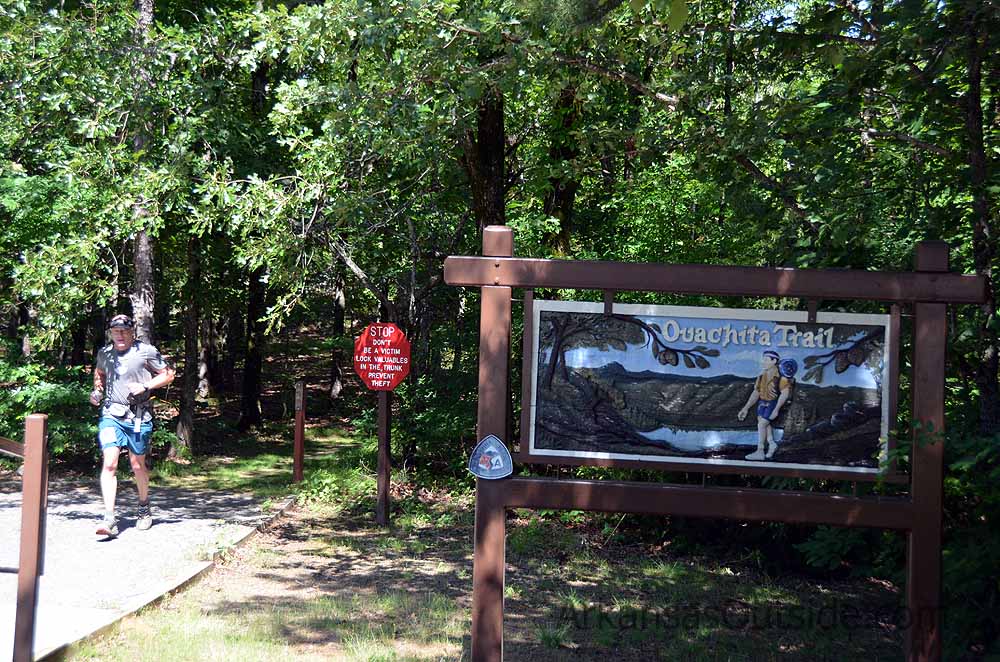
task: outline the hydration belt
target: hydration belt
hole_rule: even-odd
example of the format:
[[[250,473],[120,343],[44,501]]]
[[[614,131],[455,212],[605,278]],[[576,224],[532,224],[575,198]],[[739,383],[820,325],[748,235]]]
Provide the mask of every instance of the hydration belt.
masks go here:
[[[133,432],[140,433],[144,410],[143,404],[137,404],[134,409],[124,404],[111,402],[107,405],[106,410],[109,415],[117,419],[133,423]]]

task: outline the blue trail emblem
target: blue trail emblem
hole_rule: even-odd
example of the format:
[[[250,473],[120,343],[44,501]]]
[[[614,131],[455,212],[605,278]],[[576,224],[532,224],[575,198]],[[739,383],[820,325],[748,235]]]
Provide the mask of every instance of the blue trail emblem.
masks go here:
[[[468,467],[470,472],[480,478],[487,479],[500,479],[511,475],[513,469],[511,456],[508,450],[500,439],[493,435],[489,435],[480,441],[471,454]]]

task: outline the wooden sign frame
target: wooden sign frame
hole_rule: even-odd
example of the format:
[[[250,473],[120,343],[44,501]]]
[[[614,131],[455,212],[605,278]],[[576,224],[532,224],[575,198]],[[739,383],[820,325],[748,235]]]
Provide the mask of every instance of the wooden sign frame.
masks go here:
[[[912,453],[909,495],[900,497],[865,497],[807,492],[610,481],[513,478],[497,481],[477,480],[473,569],[472,660],[501,661],[503,649],[503,604],[506,508],[563,509],[710,517],[894,529],[907,533],[906,594],[910,625],[905,635],[906,659],[911,662],[940,661],[942,653],[941,612],[941,558],[946,307],[948,303],[979,304],[985,299],[986,283],[983,277],[948,273],[948,244],[934,241],[918,243],[914,272],[835,271],[695,265],[639,264],[514,258],[513,231],[505,226],[488,226],[483,233],[483,256],[452,256],[445,260],[444,271],[447,284],[481,288],[479,369],[478,438],[493,434],[508,441],[510,398],[508,366],[510,358],[512,288],[566,288],[604,290],[606,305],[611,306],[614,291],[647,291],[726,296],[792,297],[810,300],[873,300],[893,304],[891,315],[898,329],[899,304],[911,304],[914,317],[912,393],[914,418],[920,423]],[[923,438],[933,430],[932,444]]]
[[[28,662],[33,661],[39,585],[39,576],[44,573],[47,507],[48,503],[48,453],[47,416],[43,414],[32,414],[26,417],[23,444],[0,437],[0,453],[23,458],[21,522],[19,560],[17,568],[0,567],[0,572],[17,573],[17,595],[14,628],[13,662]]]

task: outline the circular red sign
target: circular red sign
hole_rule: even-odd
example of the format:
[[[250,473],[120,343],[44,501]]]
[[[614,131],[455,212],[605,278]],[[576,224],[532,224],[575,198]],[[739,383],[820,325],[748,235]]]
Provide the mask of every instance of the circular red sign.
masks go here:
[[[403,333],[394,323],[373,323],[368,326],[360,337],[356,338],[354,353],[354,369],[369,390],[391,391],[395,389],[409,373],[411,348],[409,342]]]

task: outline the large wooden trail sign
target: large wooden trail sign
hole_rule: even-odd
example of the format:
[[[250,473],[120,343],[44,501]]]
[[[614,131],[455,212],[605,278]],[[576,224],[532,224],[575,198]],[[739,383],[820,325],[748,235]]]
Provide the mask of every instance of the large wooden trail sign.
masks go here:
[[[377,424],[379,440],[378,452],[376,522],[380,525],[389,525],[390,439],[391,429],[391,393],[410,372],[411,346],[403,331],[392,323],[371,323],[355,341],[353,362],[355,370],[368,389],[378,391],[378,420]]]
[[[485,228],[482,256],[452,256],[444,261],[447,284],[481,288],[478,439],[493,434],[509,443],[520,441],[514,462],[673,469],[860,481],[886,478],[909,483],[909,494],[901,497],[849,496],[821,492],[693,486],[664,483],[514,477],[496,481],[477,480],[473,567],[472,660],[502,660],[506,508],[567,509],[711,517],[895,529],[907,533],[907,661],[941,661],[941,554],[946,304],[979,304],[986,298],[984,278],[949,273],[947,244],[938,241],[918,244],[914,272],[833,271],[693,265],[639,264],[513,258],[513,232],[503,225]],[[809,304],[801,319],[757,319],[755,335],[729,318],[729,328],[753,355],[723,354],[726,318],[762,312],[630,310],[614,302],[615,291],[646,291],[715,296],[799,298]],[[911,388],[915,435],[909,475],[895,474],[892,467],[872,462],[885,450],[870,443],[895,427],[899,323],[904,305],[913,313]],[[522,288],[525,311],[521,430],[520,440],[511,439],[509,367],[513,288]],[[604,290],[604,307],[565,310],[533,299],[534,288]],[[769,458],[772,409],[758,409],[762,400],[776,405],[789,386],[783,379],[799,379],[799,396],[787,395],[783,402],[804,405]],[[888,316],[834,319],[816,310],[822,301],[878,300],[888,307]],[[744,443],[744,425],[766,440],[761,453]],[[734,432],[723,444],[705,442],[707,432]],[[628,354],[640,347],[651,356],[638,364]],[[787,329],[774,348],[774,321]],[[690,406],[682,411],[674,401],[681,393]],[[753,372],[770,375],[775,368],[779,376],[758,381]],[[768,329],[768,348],[762,346],[760,330]],[[629,441],[613,437],[624,426]],[[714,413],[711,397],[725,415]],[[754,371],[746,360],[760,360]],[[636,453],[658,447],[662,452]]]

